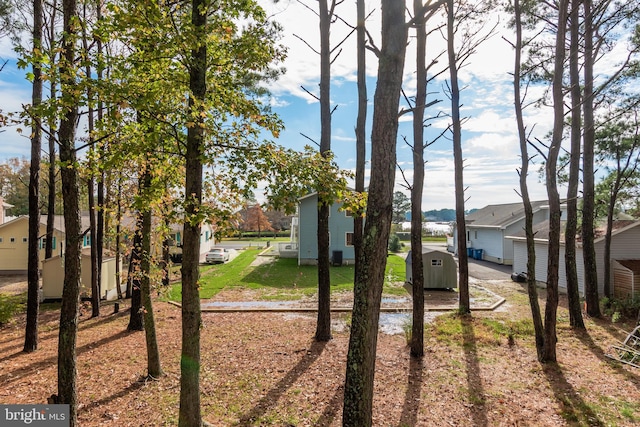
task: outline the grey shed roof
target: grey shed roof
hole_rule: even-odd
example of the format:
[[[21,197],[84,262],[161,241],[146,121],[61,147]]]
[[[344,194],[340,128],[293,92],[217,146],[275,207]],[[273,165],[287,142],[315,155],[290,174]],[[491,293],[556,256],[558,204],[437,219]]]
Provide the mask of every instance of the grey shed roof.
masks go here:
[[[524,207],[522,201],[517,203],[490,205],[476,211],[467,215],[465,219],[468,226],[499,228],[504,228],[511,224],[524,218]],[[532,207],[534,212],[538,210],[549,203],[545,200],[543,201],[532,201]]]

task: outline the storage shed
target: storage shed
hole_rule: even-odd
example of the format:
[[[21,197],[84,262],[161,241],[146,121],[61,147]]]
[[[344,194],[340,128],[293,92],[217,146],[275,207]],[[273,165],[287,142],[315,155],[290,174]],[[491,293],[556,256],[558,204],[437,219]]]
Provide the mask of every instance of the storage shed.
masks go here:
[[[619,260],[612,260],[613,288],[613,294],[615,298],[626,298],[640,295],[640,259],[635,259]]]
[[[422,254],[424,273],[424,278],[423,289],[450,289],[457,288],[457,268],[455,260],[451,254],[443,251],[424,249]],[[406,258],[406,282],[412,284],[412,269],[411,252],[409,252]]]
[[[55,256],[43,261],[42,278],[42,300],[62,298],[63,285],[64,279],[64,258],[59,256]],[[115,276],[116,266],[116,257],[109,257],[103,258],[100,287],[101,299],[112,300],[117,299],[117,293]],[[91,296],[91,259],[90,255],[83,253],[81,260],[81,286],[80,293],[82,298],[87,298]],[[121,283],[122,291],[125,292],[127,286],[126,281]]]

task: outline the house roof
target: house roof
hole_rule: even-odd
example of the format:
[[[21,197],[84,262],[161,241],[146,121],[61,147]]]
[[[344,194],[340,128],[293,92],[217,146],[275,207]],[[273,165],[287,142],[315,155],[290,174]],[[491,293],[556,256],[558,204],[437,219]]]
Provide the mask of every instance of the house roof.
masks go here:
[[[465,221],[468,226],[474,227],[504,228],[524,218],[525,217],[524,206],[522,202],[517,203],[489,205],[484,207],[469,214],[465,217]],[[534,212],[547,205],[548,201],[531,201]]]
[[[636,220],[615,220],[612,225],[612,236],[622,233],[630,229],[640,225],[640,221]],[[546,220],[533,226],[534,240],[541,242],[548,242],[549,225],[549,221]],[[606,223],[597,226],[594,232],[594,242],[596,243],[602,241],[606,238]],[[515,240],[523,240],[526,238],[524,229],[517,233],[505,237]],[[562,221],[561,226],[561,244],[564,244],[564,240],[566,221]],[[576,239],[579,243],[582,240],[580,231],[576,234]]]
[[[637,274],[640,274],[640,259],[633,259],[623,260],[617,259],[619,260],[615,260],[623,266]]]

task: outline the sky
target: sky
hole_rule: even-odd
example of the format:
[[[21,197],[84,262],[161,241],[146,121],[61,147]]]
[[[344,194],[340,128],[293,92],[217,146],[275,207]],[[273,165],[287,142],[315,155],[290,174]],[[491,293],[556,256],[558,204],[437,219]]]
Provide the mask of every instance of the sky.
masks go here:
[[[460,71],[462,115],[466,118],[462,131],[466,209],[480,208],[489,204],[518,202],[520,154],[513,105],[513,90],[510,72],[513,68],[513,50],[502,37],[513,39],[513,33],[497,20],[498,14],[493,14],[498,33],[479,47],[466,66]],[[286,69],[285,75],[277,82],[270,84],[273,110],[280,115],[285,127],[277,142],[284,146],[300,150],[313,143],[306,137],[320,141],[320,104],[302,88],[317,94],[319,79],[319,57],[308,45],[319,48],[318,19],[314,12],[297,1],[281,0],[275,3],[269,0],[260,0],[269,14],[283,25],[283,36],[280,42],[288,48],[288,56],[283,65]],[[332,149],[341,168],[355,170],[355,124],[357,108],[355,33],[340,45],[341,51],[332,64],[331,103],[337,107],[332,117]],[[452,142],[442,137],[425,150],[425,181],[423,197],[423,210],[455,208]],[[17,111],[30,100],[30,86],[25,78],[26,71],[15,68],[15,55],[7,39],[0,41],[0,59],[9,61],[0,74],[0,107],[4,112]],[[443,92],[449,74],[445,72],[429,84],[429,100],[442,100],[427,112],[428,116],[444,115],[432,121],[424,136],[430,142],[449,125],[450,102]],[[396,190],[409,194],[404,183],[405,178],[411,183],[413,173],[411,150],[402,138],[411,141],[411,114],[401,115],[397,146],[398,164],[403,169],[396,174]],[[0,134],[0,162],[15,156],[29,157],[28,131],[20,136],[13,127]],[[370,51],[367,55],[368,107],[367,153],[371,153],[370,130],[378,60]],[[528,125],[536,124],[534,135],[542,136],[552,128],[552,113],[550,109],[526,111]],[[403,88],[409,97],[415,92],[415,46],[410,33]],[[530,167],[529,190],[532,200],[546,199],[546,190],[538,173],[539,163]],[[366,24],[379,47],[380,18],[378,1],[370,1],[366,6],[371,15]],[[338,6],[336,13],[346,22],[355,22],[355,1],[345,1]],[[446,48],[443,38],[437,32],[430,35],[427,44],[428,56],[432,57]],[[351,29],[338,20],[332,27],[331,42],[333,46],[342,42]],[[442,68],[447,58],[443,56],[439,63]],[[307,1],[313,8],[318,2]],[[408,106],[402,99],[400,108]]]

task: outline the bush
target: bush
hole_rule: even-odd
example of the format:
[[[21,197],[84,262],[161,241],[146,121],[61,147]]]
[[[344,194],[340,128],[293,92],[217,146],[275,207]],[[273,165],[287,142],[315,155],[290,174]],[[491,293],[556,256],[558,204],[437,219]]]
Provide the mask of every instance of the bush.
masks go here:
[[[389,251],[396,253],[401,252],[402,248],[402,243],[401,245],[400,239],[397,234],[394,234],[390,236],[388,247]]]
[[[636,296],[620,299],[612,298],[610,299],[605,297],[601,299],[601,303],[604,308],[604,314],[612,317],[612,322],[616,323],[624,319],[635,319],[640,309],[640,295],[634,295]]]
[[[23,311],[25,306],[24,301],[24,295],[17,295],[13,296],[4,294],[0,294],[0,325],[3,325],[7,323],[12,319],[14,315]]]

